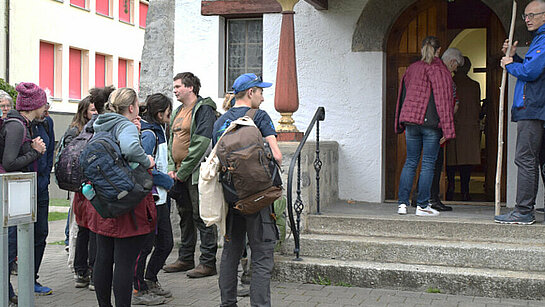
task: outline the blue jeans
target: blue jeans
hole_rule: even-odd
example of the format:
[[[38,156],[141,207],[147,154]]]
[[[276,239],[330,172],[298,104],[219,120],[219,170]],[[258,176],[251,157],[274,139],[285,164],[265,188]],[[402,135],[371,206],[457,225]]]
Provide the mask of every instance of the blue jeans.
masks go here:
[[[435,164],[440,146],[439,141],[441,137],[441,131],[438,129],[414,125],[407,125],[405,133],[406,135],[406,144],[407,156],[400,178],[398,196],[399,200],[398,204],[409,204],[409,198],[415,175],[416,170],[422,154],[422,163],[418,185],[418,193],[417,204],[423,208],[427,207],[430,199],[430,191],[433,179]]]

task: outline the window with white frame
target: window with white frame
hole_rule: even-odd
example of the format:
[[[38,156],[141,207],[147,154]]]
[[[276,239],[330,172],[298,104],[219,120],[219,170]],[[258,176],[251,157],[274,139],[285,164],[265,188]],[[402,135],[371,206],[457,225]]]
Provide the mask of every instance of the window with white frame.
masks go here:
[[[225,88],[229,92],[234,81],[240,74],[247,73],[254,73],[260,77],[262,75],[263,59],[263,31],[262,18],[254,18],[250,19],[228,19],[226,26],[227,37],[226,50],[226,69]]]

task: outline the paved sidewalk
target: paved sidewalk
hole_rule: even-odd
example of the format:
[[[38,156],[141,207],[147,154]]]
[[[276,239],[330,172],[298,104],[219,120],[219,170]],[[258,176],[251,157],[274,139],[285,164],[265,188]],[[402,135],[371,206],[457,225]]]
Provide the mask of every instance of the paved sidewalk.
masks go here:
[[[454,306],[460,307],[465,306],[487,307],[494,306],[545,306],[545,301],[531,301],[489,298],[390,290],[373,289],[276,282],[272,282],[272,306],[312,306],[321,307],[330,306],[334,307],[345,306],[433,306],[447,307]],[[67,256],[63,245],[56,245],[48,244],[46,250],[40,274],[40,282],[53,289],[53,295],[36,298],[36,306],[75,306],[80,307],[97,306],[95,293],[86,289],[78,289],[74,287],[73,275],[66,264]],[[159,278],[162,285],[173,292],[173,300],[163,306],[196,306],[200,307],[219,306],[220,300],[218,285],[218,276],[196,279],[189,279],[182,273],[174,273],[166,274],[161,272]],[[64,229],[65,221],[50,222],[50,234],[47,242],[56,242],[64,240]],[[242,298],[238,306],[250,306],[248,298]],[[168,263],[175,259],[177,250],[171,254]]]

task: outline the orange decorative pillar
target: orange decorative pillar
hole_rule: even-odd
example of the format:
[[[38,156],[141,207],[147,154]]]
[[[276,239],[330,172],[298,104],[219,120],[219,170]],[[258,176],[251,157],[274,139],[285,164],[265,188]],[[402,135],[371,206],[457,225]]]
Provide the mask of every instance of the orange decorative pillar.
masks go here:
[[[282,7],[282,22],[280,36],[275,92],[275,108],[282,116],[279,122],[280,125],[276,128],[279,141],[292,141],[301,140],[303,133],[298,131],[292,118],[292,114],[297,111],[299,106],[295,46],[294,23],[294,6],[300,0],[277,0]]]

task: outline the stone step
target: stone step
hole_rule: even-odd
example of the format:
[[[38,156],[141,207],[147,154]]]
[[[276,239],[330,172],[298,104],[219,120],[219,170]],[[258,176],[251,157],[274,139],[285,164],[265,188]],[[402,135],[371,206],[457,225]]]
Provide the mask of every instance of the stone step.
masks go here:
[[[532,225],[510,225],[494,223],[492,217],[487,219],[447,218],[442,216],[434,217],[417,217],[413,215],[400,216],[396,215],[386,216],[344,215],[324,214],[322,215],[307,215],[307,228],[304,232],[319,234],[333,234],[371,237],[376,236],[380,237],[433,239],[463,241],[486,242],[521,243],[542,244],[545,240],[545,226],[542,222]]]
[[[275,267],[273,273],[273,279],[288,282],[299,282],[310,283],[318,281],[330,281],[332,285],[350,285],[360,287],[394,289],[424,292],[430,288],[438,289],[442,293],[475,296],[522,299],[545,299],[545,274],[491,269],[460,268],[426,265],[418,265],[361,261],[346,261],[330,259],[306,257],[301,261],[294,261],[293,257],[275,256]]]
[[[301,258],[314,257],[342,260],[357,260],[412,264],[427,264],[443,266],[500,269],[520,271],[536,271],[545,272],[545,244],[526,244],[454,241],[450,240],[373,237],[338,235],[304,234],[301,238],[300,254]],[[284,255],[292,255],[294,246],[293,240],[288,240],[285,245]]]

